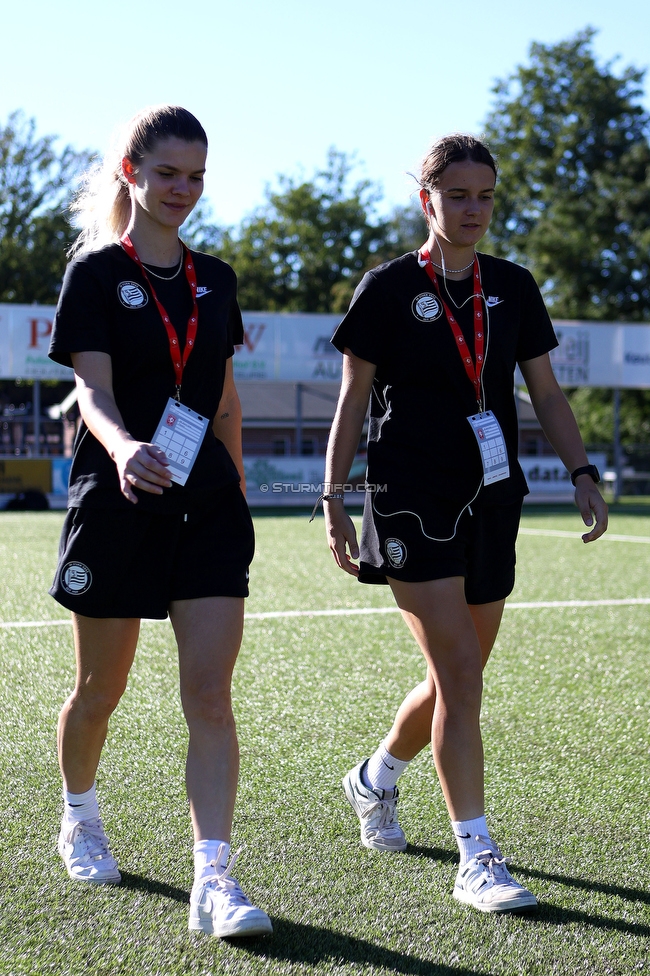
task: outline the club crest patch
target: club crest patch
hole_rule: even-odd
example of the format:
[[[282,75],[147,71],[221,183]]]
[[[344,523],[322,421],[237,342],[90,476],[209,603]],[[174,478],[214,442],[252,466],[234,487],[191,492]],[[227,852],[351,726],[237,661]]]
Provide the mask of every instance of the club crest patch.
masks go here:
[[[146,291],[139,284],[132,281],[122,281],[118,286],[118,296],[120,301],[123,306],[129,309],[138,309],[147,305],[148,301],[148,296]]]
[[[386,554],[391,566],[397,569],[402,568],[406,561],[407,555],[407,551],[406,547],[402,541],[395,538],[391,538],[386,541],[385,546]]]
[[[66,592],[72,595],[81,595],[89,589],[92,583],[92,574],[89,568],[85,564],[75,561],[71,561],[64,566],[61,572],[61,585]]]
[[[421,322],[431,322],[437,320],[442,315],[443,309],[442,304],[436,295],[430,292],[426,292],[418,295],[414,298],[411,306],[413,315]]]

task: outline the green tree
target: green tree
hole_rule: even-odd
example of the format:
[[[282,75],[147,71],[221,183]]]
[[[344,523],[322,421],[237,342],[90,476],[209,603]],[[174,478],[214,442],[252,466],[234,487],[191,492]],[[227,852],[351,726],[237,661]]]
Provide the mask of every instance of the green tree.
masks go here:
[[[569,400],[586,445],[601,447],[612,443],[614,436],[614,418],[613,391],[609,389],[582,387],[568,392]],[[621,444],[631,450],[638,447],[650,445],[650,390],[622,389],[620,395],[620,428]]]
[[[592,51],[593,30],[589,27],[571,39],[555,45],[532,44],[529,65],[518,67],[514,74],[495,87],[496,102],[486,124],[487,141],[499,157],[500,179],[491,236],[494,252],[525,264],[534,272],[554,317],[587,319],[641,321],[650,320],[650,173],[649,116],[639,103],[644,72],[629,67],[616,76],[611,62],[599,66]]]
[[[419,248],[427,240],[428,230],[418,199],[408,206],[396,206],[389,215],[387,223],[388,231],[386,241],[376,256],[380,259],[376,263],[390,260],[405,253]]]
[[[56,303],[65,268],[67,245],[77,236],[68,219],[67,208],[76,178],[90,164],[90,154],[75,152],[69,145],[57,152],[55,136],[36,137],[36,122],[18,111],[10,114],[6,125],[0,128],[0,301],[20,303]]]
[[[280,175],[277,190],[267,189],[268,201],[245,218],[239,228],[220,231],[213,227],[211,241],[208,227],[198,228],[195,238],[200,243],[202,234],[209,248],[234,266],[239,278],[241,306],[249,310],[320,312],[340,312],[346,309],[355,287],[365,270],[395,255],[410,232],[411,225],[405,214],[398,212],[387,218],[377,219],[374,206],[381,193],[377,186],[365,179],[349,185],[354,162],[344,153],[331,149],[328,154],[326,167],[307,180]]]

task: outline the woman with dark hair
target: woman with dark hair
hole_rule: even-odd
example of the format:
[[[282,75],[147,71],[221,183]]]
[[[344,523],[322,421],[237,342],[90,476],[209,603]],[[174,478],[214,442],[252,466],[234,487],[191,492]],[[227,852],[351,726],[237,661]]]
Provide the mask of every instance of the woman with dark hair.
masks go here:
[[[436,142],[423,162],[419,195],[429,234],[425,246],[366,273],[332,342],[344,355],[342,387],[328,448],[325,511],[328,542],[339,567],[366,583],[387,583],[427,663],[426,678],[405,697],[388,734],[375,753],[344,776],[345,794],[360,820],[363,845],[382,851],[404,851],[407,841],[397,819],[398,777],[429,742],[460,853],[460,865],[453,893],[458,900],[487,913],[535,908],[536,897],[512,878],[487,826],[484,805],[484,765],[480,723],[482,673],[498,632],[505,600],[514,586],[515,544],[526,483],[517,459],[517,417],[513,392],[515,367],[518,363],[543,430],[571,474],[577,507],[590,531],[582,536],[585,543],[597,539],[607,528],[607,508],[596,486],[600,475],[588,461],[572,412],[555,379],[548,354],[557,343],[539,289],[526,269],[474,250],[488,228],[494,205],[496,165],[487,147],[471,136],[453,135]],[[369,401],[368,472],[360,549],[343,504],[345,482],[358,444]]]
[[[254,549],[252,522],[245,502],[241,442],[241,411],[233,378],[232,355],[243,336],[234,271],[218,259],[186,248],[177,233],[202,195],[208,140],[198,121],[185,109],[165,105],[146,110],[132,120],[119,148],[90,179],[76,206],[82,229],[67,270],[55,318],[50,356],[74,369],[82,422],[75,443],[66,517],[52,595],[72,612],[77,668],[76,686],[61,710],[58,731],[59,757],[64,784],[64,811],[58,847],[71,879],[98,884],[118,884],[121,878],[100,818],[94,780],[111,716],[124,692],[136,649],[141,618],[170,618],[178,648],[181,700],[189,732],[186,778],[194,836],[195,879],[190,901],[189,928],[221,936],[264,934],[272,930],[267,914],[252,906],[231,874],[230,837],[239,768],[237,737],[231,704],[231,680],[242,637],[244,599],[248,594],[248,568]]]

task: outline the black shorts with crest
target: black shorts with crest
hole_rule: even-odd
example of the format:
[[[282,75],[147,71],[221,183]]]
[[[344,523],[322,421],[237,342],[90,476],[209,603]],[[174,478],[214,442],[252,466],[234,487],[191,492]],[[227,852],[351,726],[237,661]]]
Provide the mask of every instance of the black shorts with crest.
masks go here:
[[[171,601],[217,596],[248,597],[248,569],[254,554],[254,536],[251,516],[239,485],[234,484],[214,492],[209,502],[187,514],[139,512],[137,504],[127,510],[69,509],[60,541],[58,566],[50,594],[67,609],[88,617],[129,617],[165,619]]]
[[[394,515],[379,515],[376,509],[382,510],[382,495],[367,491],[364,510],[360,549],[360,582],[385,584],[391,578],[408,582],[420,582],[457,576],[465,578],[465,593],[468,604],[479,605],[505,599],[513,590],[515,578],[515,546],[521,513],[522,499],[502,504],[486,504],[480,497],[468,507],[458,519],[459,509],[445,499],[427,498],[427,514],[424,518],[424,508],[402,511],[397,507]]]

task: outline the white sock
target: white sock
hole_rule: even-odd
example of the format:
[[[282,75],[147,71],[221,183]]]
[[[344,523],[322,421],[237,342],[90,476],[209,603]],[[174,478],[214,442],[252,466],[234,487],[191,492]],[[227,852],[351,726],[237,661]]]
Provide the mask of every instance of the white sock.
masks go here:
[[[451,821],[452,827],[459,849],[461,867],[478,853],[488,849],[497,850],[489,835],[485,815],[471,820],[459,821]]]
[[[63,793],[64,803],[64,820],[71,825],[79,822],[93,819],[99,817],[99,810],[96,795],[96,787],[94,783],[89,790],[80,794],[71,793],[64,789]]]
[[[228,861],[230,850],[230,844],[224,841],[208,839],[200,841],[194,844],[193,851],[194,856],[195,876],[194,883],[197,884],[206,876],[213,872],[212,862],[218,861],[218,866],[225,867]]]
[[[398,778],[408,766],[409,761],[401,761],[390,754],[383,743],[370,758],[363,772],[367,781],[366,785],[373,789],[390,790],[395,788]]]

